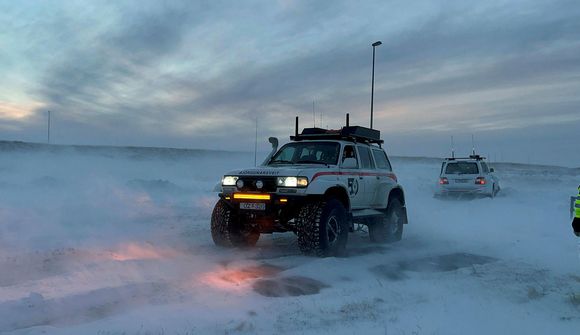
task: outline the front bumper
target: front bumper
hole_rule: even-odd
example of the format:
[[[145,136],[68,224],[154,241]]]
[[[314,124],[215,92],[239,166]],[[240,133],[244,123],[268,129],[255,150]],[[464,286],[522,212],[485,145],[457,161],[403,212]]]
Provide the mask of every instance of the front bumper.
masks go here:
[[[294,231],[294,227],[288,222],[295,218],[302,205],[312,200],[313,196],[301,195],[290,195],[275,193],[263,193],[263,195],[269,195],[269,199],[239,199],[234,197],[235,194],[241,194],[262,195],[258,193],[220,193],[219,196],[230,208],[237,216],[245,218],[249,222],[255,225],[263,233],[279,232]],[[263,209],[247,209],[240,207],[244,204],[263,204]]]

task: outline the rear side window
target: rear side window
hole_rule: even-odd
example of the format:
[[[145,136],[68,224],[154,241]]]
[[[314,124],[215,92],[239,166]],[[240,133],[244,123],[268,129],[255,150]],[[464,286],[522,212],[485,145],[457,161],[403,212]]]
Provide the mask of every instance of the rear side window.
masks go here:
[[[391,171],[393,169],[392,168],[384,151],[376,149],[373,149],[372,152],[378,169],[383,169]]]
[[[446,168],[445,171],[446,174],[478,174],[479,172],[478,166],[477,163],[473,162],[456,162],[452,163],[448,163]]]
[[[358,149],[362,167],[364,169],[374,169],[374,165],[371,157],[371,153],[369,148],[368,147],[358,146]]]
[[[481,165],[483,173],[489,173],[489,169],[486,163],[485,162],[481,162]]]

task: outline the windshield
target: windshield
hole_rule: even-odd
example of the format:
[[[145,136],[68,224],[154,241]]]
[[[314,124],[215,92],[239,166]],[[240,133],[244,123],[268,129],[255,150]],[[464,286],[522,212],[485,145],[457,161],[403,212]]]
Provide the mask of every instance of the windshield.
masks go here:
[[[458,162],[454,163],[448,163],[445,172],[447,174],[478,174],[479,172],[478,168],[477,163],[471,162]]]
[[[337,163],[340,150],[340,144],[335,142],[293,142],[285,145],[272,157],[268,164],[269,165],[284,164],[315,164],[336,165]]]

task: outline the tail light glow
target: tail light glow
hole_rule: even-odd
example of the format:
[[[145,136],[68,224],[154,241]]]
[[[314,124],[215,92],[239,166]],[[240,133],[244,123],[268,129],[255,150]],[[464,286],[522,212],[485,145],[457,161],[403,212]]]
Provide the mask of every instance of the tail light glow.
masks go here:
[[[486,183],[486,181],[484,177],[477,177],[475,181],[475,184],[480,185],[485,185]]]
[[[449,182],[447,178],[445,177],[441,177],[439,180],[439,184],[441,185],[445,184],[449,184]]]

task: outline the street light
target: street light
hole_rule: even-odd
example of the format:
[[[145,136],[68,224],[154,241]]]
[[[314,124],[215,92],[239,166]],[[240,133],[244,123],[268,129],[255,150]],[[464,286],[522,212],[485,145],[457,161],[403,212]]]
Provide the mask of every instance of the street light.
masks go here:
[[[374,78],[375,58],[375,47],[379,46],[383,43],[381,41],[377,41],[372,44],[373,50],[372,70],[371,99],[371,112],[370,127],[372,130],[373,126],[373,112],[374,92]]]

